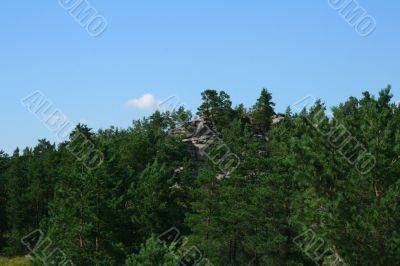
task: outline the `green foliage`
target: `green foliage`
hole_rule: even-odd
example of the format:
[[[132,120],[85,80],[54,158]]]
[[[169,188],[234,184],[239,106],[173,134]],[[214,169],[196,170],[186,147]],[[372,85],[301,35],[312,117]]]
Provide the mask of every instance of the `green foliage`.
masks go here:
[[[233,116],[233,111],[231,107],[232,103],[229,96],[226,92],[222,91],[218,92],[214,90],[207,90],[201,93],[203,102],[198,109],[198,115],[202,115],[210,118],[219,130],[220,129],[227,127],[230,123]]]
[[[359,99],[351,97],[345,102],[333,108],[331,116],[321,101],[295,115],[287,110],[284,120],[273,125],[274,105],[270,92],[264,89],[253,107],[247,110],[242,104],[233,108],[229,95],[222,91],[208,90],[202,93],[202,103],[198,110],[214,131],[211,139],[198,138],[200,142],[216,141],[209,157],[215,155],[234,154],[240,161],[238,168],[228,174],[221,171],[220,166],[211,160],[192,153],[196,149],[186,138],[189,132],[170,134],[179,128],[191,129],[191,112],[181,107],[171,112],[156,112],[150,117],[135,121],[126,130],[113,127],[95,132],[83,124],[77,125],[68,140],[57,145],[42,140],[33,148],[18,149],[10,156],[0,151],[0,254],[8,256],[26,255],[30,251],[20,242],[22,238],[39,227],[51,242],[51,250],[58,248],[77,266],[102,265],[179,265],[178,257],[192,262],[187,265],[287,265],[294,266],[332,263],[339,258],[349,265],[397,265],[400,258],[400,179],[400,110],[392,101],[391,91],[389,87],[380,92],[377,98],[367,92]],[[313,232],[314,238],[320,240],[321,249],[329,251],[323,256],[318,256],[318,250],[308,250],[314,242],[297,243],[304,232]],[[155,237],[173,228],[179,231],[179,239],[169,239],[173,249],[160,244]],[[91,146],[105,157],[100,166],[88,169],[85,164],[90,158]],[[62,255],[54,258],[54,263],[62,263]],[[12,262],[1,258],[0,265]]]
[[[176,266],[180,265],[174,254],[172,250],[164,246],[157,241],[154,236],[147,240],[145,244],[141,246],[140,253],[132,255],[126,260],[125,266],[156,266],[154,265],[163,266]]]
[[[272,101],[272,95],[265,89],[263,89],[260,96],[257,101],[253,108],[251,115],[252,117],[252,122],[254,126],[254,128],[260,132],[268,132],[270,129],[272,122],[272,117],[274,114],[274,108],[275,104]]]

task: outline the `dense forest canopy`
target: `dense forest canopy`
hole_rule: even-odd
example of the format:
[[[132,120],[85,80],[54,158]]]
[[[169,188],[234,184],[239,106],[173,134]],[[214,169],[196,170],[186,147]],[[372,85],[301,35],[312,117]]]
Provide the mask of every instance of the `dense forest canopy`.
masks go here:
[[[17,149],[10,155],[0,151],[0,254],[4,256],[23,256],[31,253],[32,265],[147,265],[273,265],[400,265],[400,110],[392,100],[391,90],[389,86],[375,97],[366,91],[360,99],[353,97],[333,108],[330,116],[321,100],[295,113],[289,107],[284,114],[276,115],[272,95],[264,88],[254,106],[247,108],[243,105],[233,106],[229,94],[208,89],[202,93],[202,103],[197,112],[198,118],[182,107],[163,112],[157,111],[149,117],[134,122],[127,130],[113,127],[96,132],[80,123],[71,134],[69,140],[56,145],[42,138],[34,148]],[[102,163],[93,168],[83,164],[93,156],[93,148],[102,154]]]

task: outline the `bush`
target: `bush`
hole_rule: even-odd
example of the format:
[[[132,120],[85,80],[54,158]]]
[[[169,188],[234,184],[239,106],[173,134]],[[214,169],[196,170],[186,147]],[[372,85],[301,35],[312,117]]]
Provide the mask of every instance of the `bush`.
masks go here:
[[[159,243],[154,236],[146,241],[145,245],[142,245],[139,254],[135,254],[129,257],[126,262],[124,266],[152,266],[156,265],[161,266],[180,266],[178,261],[171,250]]]

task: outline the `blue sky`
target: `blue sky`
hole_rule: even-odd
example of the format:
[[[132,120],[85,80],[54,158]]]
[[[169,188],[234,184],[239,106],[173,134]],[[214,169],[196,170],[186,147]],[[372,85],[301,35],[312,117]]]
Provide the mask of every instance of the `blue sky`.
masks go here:
[[[33,146],[39,138],[47,138],[53,142],[57,138],[20,103],[21,99],[35,90],[39,90],[73,122],[85,121],[93,128],[103,128],[111,126],[128,127],[133,119],[148,115],[150,111],[125,105],[128,101],[150,93],[157,99],[163,99],[175,94],[193,110],[200,104],[200,92],[206,89],[226,90],[231,96],[233,103],[244,103],[252,106],[263,86],[271,90],[279,112],[285,108],[308,94],[323,99],[329,107],[345,100],[351,95],[360,96],[362,91],[367,90],[376,93],[388,84],[392,85],[396,100],[400,100],[400,40],[399,1],[386,1],[358,0],[359,4],[376,20],[376,29],[369,37],[362,37],[329,5],[328,0],[316,1],[263,0],[245,1],[224,0],[180,1],[129,1],[89,0],[90,4],[108,21],[108,27],[102,35],[96,38],[91,37],[57,1],[3,0],[0,12],[0,68],[1,114],[0,149],[10,153],[17,147]]]

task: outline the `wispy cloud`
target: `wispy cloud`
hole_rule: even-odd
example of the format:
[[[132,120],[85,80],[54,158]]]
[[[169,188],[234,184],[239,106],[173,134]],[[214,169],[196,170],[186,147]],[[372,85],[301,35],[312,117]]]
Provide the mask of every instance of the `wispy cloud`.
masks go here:
[[[145,110],[152,110],[157,109],[158,105],[161,101],[157,100],[156,97],[149,93],[147,93],[142,96],[143,97],[131,99],[126,102],[126,106]]]

